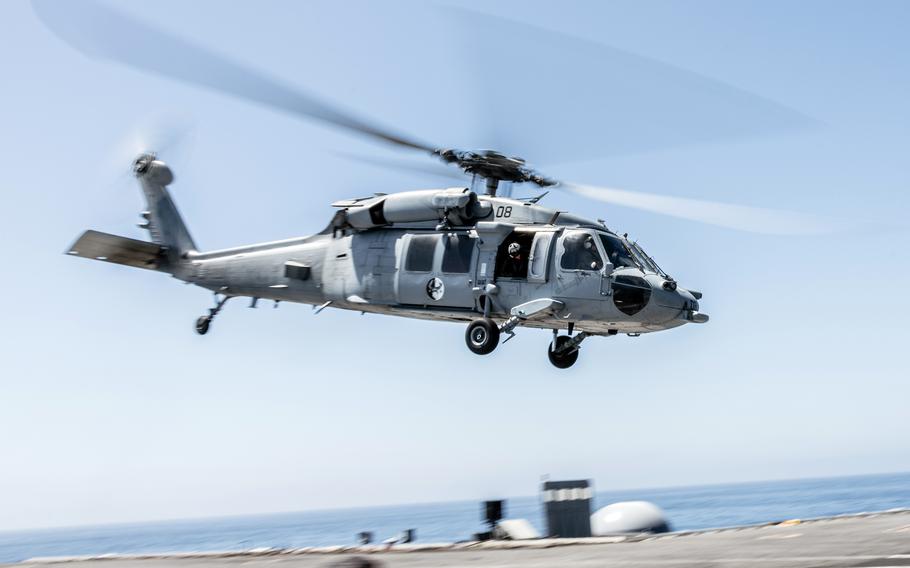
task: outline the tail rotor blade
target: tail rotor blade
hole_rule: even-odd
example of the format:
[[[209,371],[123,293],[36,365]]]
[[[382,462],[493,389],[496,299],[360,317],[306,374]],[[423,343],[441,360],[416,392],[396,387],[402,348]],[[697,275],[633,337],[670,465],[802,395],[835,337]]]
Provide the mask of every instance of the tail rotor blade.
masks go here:
[[[186,154],[190,151],[195,132],[194,123],[187,118],[172,114],[154,117],[137,124],[131,129],[116,143],[100,165],[103,176],[109,176],[111,172],[120,172],[121,177],[132,174],[131,167],[133,161],[141,154],[153,154],[167,160],[171,165],[185,161]]]

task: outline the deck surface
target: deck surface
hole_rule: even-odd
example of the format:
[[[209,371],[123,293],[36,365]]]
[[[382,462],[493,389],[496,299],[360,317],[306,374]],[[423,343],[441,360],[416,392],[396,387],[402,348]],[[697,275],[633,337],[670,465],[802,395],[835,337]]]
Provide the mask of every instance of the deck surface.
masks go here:
[[[173,555],[124,556],[100,558],[36,559],[8,566],[44,568],[49,565],[70,564],[74,568],[212,568],[224,566],[234,568],[285,568],[381,566],[386,567],[437,567],[494,566],[499,568],[574,567],[741,567],[752,568],[833,567],[910,567],[910,510],[731,529],[671,534],[645,538],[605,539],[598,543],[569,543],[553,540],[442,545],[403,546],[381,551],[376,547],[321,549]]]

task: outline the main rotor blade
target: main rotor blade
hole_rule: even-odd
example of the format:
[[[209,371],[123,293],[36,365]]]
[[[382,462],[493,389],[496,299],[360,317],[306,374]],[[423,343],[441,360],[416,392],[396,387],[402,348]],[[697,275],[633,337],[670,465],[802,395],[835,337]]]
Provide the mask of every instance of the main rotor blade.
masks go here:
[[[813,127],[819,124],[815,119],[775,101],[724,82],[678,66],[600,43],[496,16],[458,8],[448,8],[463,45],[458,60],[468,65],[473,84],[485,86],[466,91],[475,94],[479,123],[483,125],[474,145],[524,157],[537,168],[548,164],[600,158],[753,137]]]
[[[41,21],[62,40],[88,56],[112,61],[147,72],[228,94],[292,114],[325,122],[395,145],[433,153],[435,147],[369,123],[348,112],[343,111],[306,92],[215,52],[145,23],[112,8],[91,0],[79,1],[32,0],[33,9]]]
[[[711,201],[674,197],[566,182],[561,182],[557,187],[585,197],[612,204],[738,230],[757,233],[783,235],[804,235],[828,233],[838,229],[835,222],[817,217],[794,212],[729,204]]]
[[[461,185],[469,185],[470,177],[455,167],[436,163],[413,162],[401,160],[380,158],[345,152],[336,152],[339,156],[372,166],[389,170],[402,171],[438,177],[458,182]]]

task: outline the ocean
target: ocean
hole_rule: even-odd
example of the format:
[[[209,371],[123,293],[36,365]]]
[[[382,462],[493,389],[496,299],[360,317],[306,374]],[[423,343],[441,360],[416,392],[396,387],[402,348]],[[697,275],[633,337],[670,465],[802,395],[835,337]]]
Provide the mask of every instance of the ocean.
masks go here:
[[[480,501],[452,502],[185,520],[19,531],[0,532],[0,562],[15,562],[38,556],[85,555],[128,553],[243,550],[264,547],[282,548],[325,545],[353,544],[359,531],[372,531],[379,541],[411,528],[416,529],[418,542],[450,542],[464,540],[482,529]],[[674,530],[704,529],[842,514],[910,507],[910,473],[688,487],[597,492],[595,496],[595,509],[618,501],[648,500],[664,509]],[[543,525],[541,501],[536,496],[507,498],[505,517],[527,519],[540,529]]]

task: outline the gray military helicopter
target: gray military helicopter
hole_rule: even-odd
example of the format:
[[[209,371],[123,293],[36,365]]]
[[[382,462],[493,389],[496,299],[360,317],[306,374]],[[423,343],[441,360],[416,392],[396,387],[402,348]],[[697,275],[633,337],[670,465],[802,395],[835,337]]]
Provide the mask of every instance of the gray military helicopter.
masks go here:
[[[560,369],[574,365],[582,342],[589,336],[633,335],[673,328],[688,322],[703,323],[709,318],[698,310],[701,293],[681,288],[635,243],[595,221],[543,207],[532,200],[521,201],[496,195],[497,184],[507,175],[514,179],[537,177],[517,160],[489,152],[467,154],[471,170],[484,180],[488,190],[484,195],[465,187],[411,191],[335,202],[338,210],[325,229],[312,236],[200,253],[166,188],[175,179],[169,167],[150,153],[139,156],[132,165],[148,204],[142,226],[150,231],[151,243],[89,230],[70,247],[69,254],[163,272],[216,292],[216,305],[196,322],[196,331],[204,335],[226,302],[233,297],[285,301],[407,317],[467,323],[466,343],[475,354],[491,354],[503,333],[512,335],[518,326],[553,329],[554,338],[548,349],[549,360]]]
[[[33,1],[35,12],[58,36],[82,52],[328,123],[399,147],[419,151],[459,168],[474,179],[471,185],[376,195],[333,202],[336,211],[327,226],[315,235],[212,251],[201,251],[192,238],[167,188],[175,178],[169,166],[152,152],[142,152],[131,165],[147,203],[141,226],[149,231],[150,242],[89,230],[68,249],[68,254],[161,272],[215,292],[215,306],[197,320],[194,329],[203,335],[230,298],[283,301],[373,313],[466,324],[466,346],[475,354],[491,354],[504,334],[510,340],[519,327],[551,329],[554,337],[548,346],[548,359],[558,368],[569,368],[576,362],[582,342],[590,337],[649,333],[709,320],[699,308],[700,292],[680,286],[635,241],[608,228],[604,222],[541,206],[539,200],[551,189],[565,190],[609,202],[705,220],[703,213],[680,214],[679,209],[696,209],[705,203],[574,184],[545,177],[527,166],[523,160],[490,150],[466,151],[431,145],[376,126],[230,60],[99,4]],[[517,200],[498,190],[509,183],[536,186],[545,193]],[[720,218],[742,212],[743,207],[709,204]],[[161,59],[154,54],[163,47],[183,57]]]

